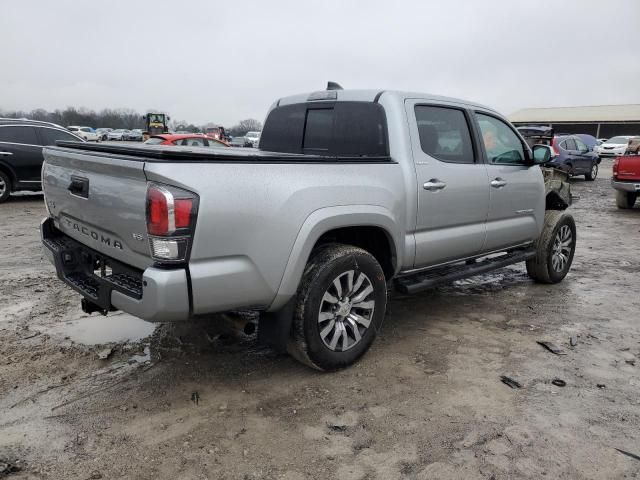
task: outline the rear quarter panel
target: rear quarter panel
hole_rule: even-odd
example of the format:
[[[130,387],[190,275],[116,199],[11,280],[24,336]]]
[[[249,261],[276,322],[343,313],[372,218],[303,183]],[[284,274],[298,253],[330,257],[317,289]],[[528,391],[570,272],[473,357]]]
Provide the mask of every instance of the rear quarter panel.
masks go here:
[[[303,232],[302,244],[306,246],[313,243],[324,232],[322,228],[313,228],[323,216],[311,220],[313,225],[302,228],[315,212],[336,208],[347,210],[338,227],[366,224],[383,224],[399,250],[398,255],[404,255],[406,198],[401,165],[394,163],[184,163],[147,163],[145,170],[148,180],[166,183],[191,190],[200,196],[200,205],[190,263],[195,315],[241,307],[267,308],[274,302],[295,243],[301,241],[299,237]],[[297,249],[294,263],[305,264],[310,247]],[[291,268],[299,274],[299,268]]]

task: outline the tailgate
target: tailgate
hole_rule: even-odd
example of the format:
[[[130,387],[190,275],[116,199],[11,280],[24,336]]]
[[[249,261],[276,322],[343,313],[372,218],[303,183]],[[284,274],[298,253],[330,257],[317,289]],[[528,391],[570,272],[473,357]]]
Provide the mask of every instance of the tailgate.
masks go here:
[[[44,148],[45,163],[43,169],[43,188],[47,205],[57,228],[79,242],[103,254],[140,269],[145,269],[152,264],[147,236],[146,219],[146,192],[147,184],[144,170],[145,162],[137,159],[127,159],[101,154],[86,153],[58,148]]]
[[[640,181],[640,155],[628,155],[626,156],[621,156],[617,158],[617,179],[623,181]]]

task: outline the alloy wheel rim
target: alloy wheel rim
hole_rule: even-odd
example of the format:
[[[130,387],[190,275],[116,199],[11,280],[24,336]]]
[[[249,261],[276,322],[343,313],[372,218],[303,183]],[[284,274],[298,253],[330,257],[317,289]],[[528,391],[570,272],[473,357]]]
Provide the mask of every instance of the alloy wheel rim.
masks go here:
[[[573,246],[573,235],[569,225],[563,225],[556,234],[552,249],[552,269],[558,273],[563,271],[568,264]]]
[[[329,286],[322,297],[318,317],[319,330],[321,339],[326,347],[333,351],[347,351],[359,343],[371,324],[375,309],[374,290],[372,282],[367,275],[360,271],[350,270],[339,274]]]
[[[593,179],[594,178],[596,177],[598,172],[598,168],[597,164],[594,164],[592,167],[591,175]]]
[[[6,184],[2,178],[0,178],[0,197],[4,195],[5,193],[6,188]]]

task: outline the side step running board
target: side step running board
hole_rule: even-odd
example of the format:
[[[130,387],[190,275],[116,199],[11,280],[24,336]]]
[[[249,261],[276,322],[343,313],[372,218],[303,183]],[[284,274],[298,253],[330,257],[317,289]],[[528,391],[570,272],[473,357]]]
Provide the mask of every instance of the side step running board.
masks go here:
[[[469,264],[465,263],[439,267],[422,272],[403,277],[398,278],[395,282],[396,289],[402,293],[414,293],[465,278],[481,274],[532,258],[536,254],[535,250],[518,250],[495,257],[488,257],[482,260]]]

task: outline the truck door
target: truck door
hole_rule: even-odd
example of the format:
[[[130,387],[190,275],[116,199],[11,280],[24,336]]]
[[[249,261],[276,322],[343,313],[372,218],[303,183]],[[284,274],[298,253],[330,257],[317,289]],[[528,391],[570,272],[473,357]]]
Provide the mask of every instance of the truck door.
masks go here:
[[[490,204],[487,221],[487,234],[483,252],[490,252],[516,246],[536,240],[544,222],[545,200],[545,190],[542,172],[539,166],[529,166],[525,154],[525,143],[510,125],[490,112],[475,111],[475,116],[489,178]]]
[[[435,265],[462,258],[474,256],[480,252],[485,239],[485,226],[489,205],[489,189],[486,169],[472,140],[470,114],[466,109],[443,104],[407,99],[405,104],[417,177],[417,195],[418,199],[415,238],[416,243],[415,268]]]

